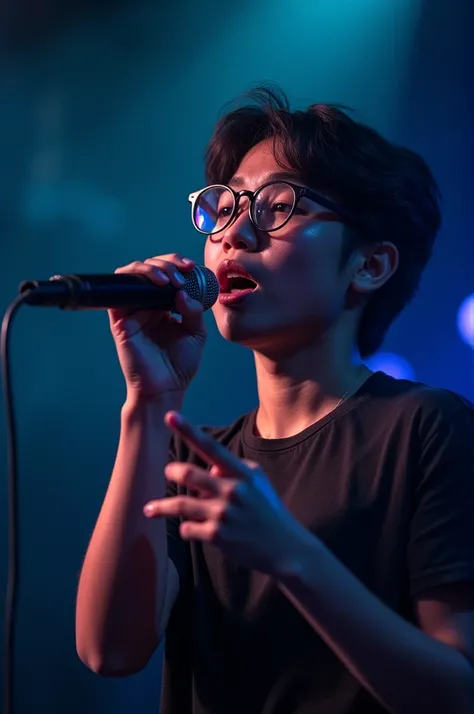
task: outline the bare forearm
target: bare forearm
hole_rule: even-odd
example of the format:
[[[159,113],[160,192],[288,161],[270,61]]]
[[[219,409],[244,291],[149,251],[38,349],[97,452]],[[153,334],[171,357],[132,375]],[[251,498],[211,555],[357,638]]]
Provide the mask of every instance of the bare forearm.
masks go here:
[[[294,561],[298,565],[280,576],[280,587],[297,608],[358,680],[393,714],[432,714],[436,712],[454,714],[466,714],[474,709],[474,670],[468,660],[457,650],[434,639],[393,612],[371,593],[328,551],[314,538],[308,534],[297,547]]]
[[[76,615],[76,640],[79,656],[94,671],[120,671],[142,667],[156,647],[162,634],[161,614],[166,590],[167,572],[166,524],[164,520],[151,520],[144,517],[143,506],[149,499],[163,497],[165,488],[163,471],[168,459],[169,432],[162,421],[167,409],[179,408],[182,400],[169,398],[157,404],[125,404],[122,410],[121,433],[115,465],[104,501],[85,557],[79,584]]]

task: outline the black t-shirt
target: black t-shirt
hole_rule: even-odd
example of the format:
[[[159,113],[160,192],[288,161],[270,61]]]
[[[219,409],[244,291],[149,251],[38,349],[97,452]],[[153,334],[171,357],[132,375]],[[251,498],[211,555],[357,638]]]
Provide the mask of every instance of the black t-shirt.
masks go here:
[[[239,457],[258,461],[290,512],[311,531],[385,604],[413,623],[413,598],[438,585],[474,579],[474,406],[452,392],[375,373],[356,394],[325,417],[293,437],[269,440],[254,435],[256,409],[225,428],[205,427],[212,435]],[[178,534],[179,519],[168,521],[168,549],[180,575],[180,593],[173,609],[166,634],[161,714],[378,714],[385,711],[357,681],[268,576],[234,565],[213,545],[183,541]],[[204,465],[201,459],[175,436],[171,444],[171,459]]]

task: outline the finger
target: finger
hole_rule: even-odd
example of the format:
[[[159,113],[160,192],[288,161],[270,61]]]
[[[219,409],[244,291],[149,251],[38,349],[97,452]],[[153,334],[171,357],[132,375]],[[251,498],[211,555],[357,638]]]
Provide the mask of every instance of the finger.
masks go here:
[[[192,490],[198,491],[200,495],[209,498],[218,498],[225,503],[234,502],[240,491],[239,487],[243,484],[242,480],[226,477],[219,467],[213,467],[208,471],[187,463],[179,462],[170,462],[165,468],[165,475],[168,480],[185,486]],[[216,478],[217,473],[212,470],[219,469],[218,474],[219,478]]]
[[[219,490],[219,496],[229,502],[237,502],[242,500],[243,494],[247,493],[248,482],[243,478],[236,478],[230,477],[224,469],[220,466],[212,465],[209,470],[209,475],[217,482],[217,486]],[[254,465],[258,467],[258,463]]]
[[[185,257],[180,254],[176,253],[169,254],[165,254],[157,256],[153,256],[148,260],[162,260],[174,264],[182,272],[188,272],[193,270],[195,266],[195,261],[189,258]]]
[[[203,317],[203,305],[197,300],[190,298],[184,289],[185,279],[169,261],[159,257],[148,259],[144,262],[136,261],[116,269],[114,273],[132,273],[144,275],[153,282],[161,286],[171,283],[175,287],[179,288],[175,297],[175,312],[180,315],[182,319],[173,318],[173,322],[182,324],[184,329],[195,336],[204,343],[207,336],[207,329]],[[191,260],[183,258],[179,269],[189,271],[194,268],[193,260],[188,264],[183,261]],[[109,312],[110,319],[115,320],[125,314],[130,314],[122,309],[118,312]],[[165,257],[174,258],[174,254]]]
[[[181,323],[188,332],[198,338],[204,343],[207,335],[207,330],[203,315],[204,311],[202,304],[198,300],[194,300],[183,290],[178,290],[174,302],[176,312],[181,315]]]
[[[214,478],[224,478],[226,473],[225,469],[224,469],[220,466],[214,464],[210,467],[209,472],[209,474]]]
[[[208,463],[222,468],[225,475],[244,480],[250,479],[255,468],[249,466],[216,441],[214,438],[189,422],[182,414],[175,411],[168,411],[165,416],[165,422],[169,427],[178,432],[186,443],[190,446]]]
[[[179,531],[183,540],[194,540],[203,541],[216,544],[220,541],[223,526],[222,523],[214,521],[208,521],[200,523],[192,521],[188,521],[180,524]]]
[[[145,265],[150,265],[155,269],[168,276],[171,284],[178,289],[183,288],[186,283],[186,279],[175,264],[161,258],[149,258],[144,261]]]
[[[127,265],[120,267],[115,270],[115,274],[129,274],[131,273],[144,275],[153,282],[159,285],[164,285],[170,282],[168,275],[156,265],[149,264],[138,261],[135,261]]]
[[[185,288],[178,291],[175,298],[175,306],[177,311],[188,321],[196,321],[201,322],[203,310],[203,306],[201,302],[190,297]]]
[[[143,509],[145,515],[150,518],[159,517],[184,517],[199,521],[203,521],[213,517],[216,510],[215,504],[208,500],[202,499],[198,499],[188,496],[175,496],[177,497],[164,498],[148,502]]]
[[[220,495],[223,491],[222,486],[218,480],[205,470],[188,463],[178,462],[170,462],[165,467],[165,475],[168,480],[188,487],[200,491],[204,491],[215,496]]]

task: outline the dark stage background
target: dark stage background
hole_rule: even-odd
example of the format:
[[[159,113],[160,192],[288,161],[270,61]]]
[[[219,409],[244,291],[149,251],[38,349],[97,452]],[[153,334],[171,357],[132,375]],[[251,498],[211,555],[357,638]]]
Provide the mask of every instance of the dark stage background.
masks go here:
[[[444,221],[434,256],[416,300],[395,323],[374,365],[474,397],[474,300],[473,195],[473,0],[315,0],[224,3],[216,0],[198,3],[184,1],[74,2],[20,0],[1,6],[0,147],[0,305],[5,309],[21,280],[71,272],[112,272],[117,265],[175,249],[200,261],[204,245],[190,223],[187,195],[203,185],[202,152],[224,103],[257,82],[269,80],[282,85],[296,107],[325,100],[353,107],[356,117],[422,153],[434,169],[442,190]],[[82,560],[106,487],[115,453],[124,388],[104,313],[73,314],[25,308],[16,321],[13,337],[14,381],[20,444],[21,579],[17,649],[17,711],[26,714],[35,711],[93,713],[157,712],[160,683],[160,652],[144,672],[127,680],[105,681],[87,671],[76,657],[74,643],[74,598]],[[185,413],[199,423],[225,423],[254,406],[256,397],[251,354],[221,340],[209,314],[210,335],[203,366],[187,398]],[[2,458],[1,499],[2,610],[6,559],[6,471]],[[232,390],[238,372],[241,387]],[[2,456],[5,443],[2,414]]]

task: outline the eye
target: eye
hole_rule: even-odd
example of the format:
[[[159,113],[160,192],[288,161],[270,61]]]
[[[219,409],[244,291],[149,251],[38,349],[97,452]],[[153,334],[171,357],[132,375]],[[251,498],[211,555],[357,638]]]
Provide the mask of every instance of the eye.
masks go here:
[[[282,201],[278,201],[278,202],[273,203],[271,210],[274,212],[278,212],[287,214],[291,212],[292,205]]]

